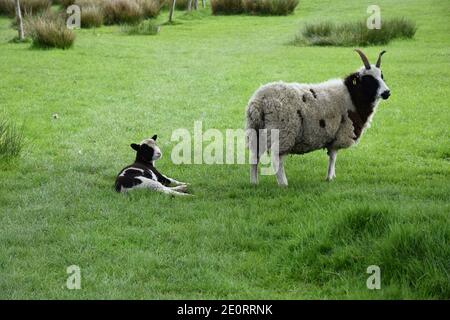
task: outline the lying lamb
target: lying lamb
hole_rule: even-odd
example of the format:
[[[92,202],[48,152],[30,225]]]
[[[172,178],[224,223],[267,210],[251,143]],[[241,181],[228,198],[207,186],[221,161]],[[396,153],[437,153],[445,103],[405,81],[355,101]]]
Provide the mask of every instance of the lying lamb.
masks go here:
[[[186,193],[187,191],[187,184],[168,177],[161,174],[154,166],[154,162],[162,157],[162,153],[160,149],[156,144],[157,135],[154,135],[152,138],[143,140],[140,144],[131,143],[131,148],[137,152],[135,162],[121,170],[116,179],[115,186],[115,190],[118,192],[125,192],[133,189],[142,188],[146,188],[172,195],[183,196],[190,195]],[[174,187],[170,187],[170,185],[177,185]]]
[[[328,182],[335,177],[335,166],[337,151],[343,148],[347,148],[358,142],[365,128],[369,126],[373,115],[380,99],[389,99],[390,91],[383,79],[383,74],[380,68],[381,58],[385,51],[381,52],[375,65],[371,65],[362,51],[356,50],[365,65],[356,72],[351,74],[344,79],[332,80],[317,84],[307,84],[276,82],[265,85],[258,89],[250,100],[246,110],[247,130],[260,133],[248,136],[249,144],[254,160],[251,166],[251,183],[256,184],[258,180],[258,163],[262,154],[271,148],[270,135],[270,130],[275,129],[279,130],[279,154],[271,154],[278,165],[276,176],[279,185],[286,186],[288,183],[284,172],[283,161],[287,154],[302,154],[323,148],[328,149],[329,161],[327,178]],[[261,134],[261,129],[267,129],[267,137]]]

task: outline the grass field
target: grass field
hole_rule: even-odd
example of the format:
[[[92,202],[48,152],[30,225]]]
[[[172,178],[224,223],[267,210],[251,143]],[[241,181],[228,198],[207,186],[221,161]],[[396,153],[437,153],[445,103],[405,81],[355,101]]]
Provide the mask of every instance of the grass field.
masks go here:
[[[381,49],[387,49],[382,69],[393,96],[382,102],[373,122],[358,146],[338,153],[336,181],[325,183],[327,158],[324,151],[288,158],[286,170],[290,185],[286,189],[277,187],[274,176],[264,176],[257,188],[250,186],[247,165],[173,165],[170,160],[172,130],[179,128],[193,129],[194,121],[203,121],[203,128],[243,128],[245,105],[259,85],[276,80],[314,82],[344,76],[360,67],[361,61],[351,47],[297,47],[289,45],[304,23],[323,19],[341,21],[364,19],[370,1],[302,0],[294,15],[285,17],[211,16],[206,10],[187,16],[177,11],[176,24],[163,26],[157,36],[131,36],[121,33],[119,26],[78,31],[73,50],[32,50],[29,43],[9,43],[15,35],[8,18],[0,17],[0,114],[24,125],[26,146],[21,158],[0,164],[0,297],[37,299],[128,298],[162,299],[259,298],[290,299],[316,298],[321,299],[450,298],[450,106],[450,24],[450,3],[446,0],[378,0],[383,17],[404,16],[416,22],[418,29],[413,40],[396,40],[384,47],[369,47],[364,49],[373,62]],[[145,191],[122,196],[112,190],[116,173],[134,159],[130,144],[156,133],[165,156],[158,163],[163,173],[191,183],[195,198],[176,199]],[[66,267],[78,264],[82,275],[82,290],[66,289]],[[381,290],[366,289],[367,266],[378,265],[381,269]],[[167,17],[165,11],[157,20],[163,22]]]

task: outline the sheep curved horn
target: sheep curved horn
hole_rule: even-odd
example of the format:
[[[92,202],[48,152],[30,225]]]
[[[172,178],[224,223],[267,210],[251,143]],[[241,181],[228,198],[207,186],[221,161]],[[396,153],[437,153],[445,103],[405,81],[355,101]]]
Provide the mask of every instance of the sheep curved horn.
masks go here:
[[[379,68],[380,68],[381,64],[381,58],[384,53],[386,53],[386,52],[384,49],[379,55],[378,59],[376,63],[376,67]]]
[[[371,69],[371,67],[367,57],[366,56],[361,50],[357,49],[354,50],[360,55],[362,62],[363,60],[364,65],[367,70]]]

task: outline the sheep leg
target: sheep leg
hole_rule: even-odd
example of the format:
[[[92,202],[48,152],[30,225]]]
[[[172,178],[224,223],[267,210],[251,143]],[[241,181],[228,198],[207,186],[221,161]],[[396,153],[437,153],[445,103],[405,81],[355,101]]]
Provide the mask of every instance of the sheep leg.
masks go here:
[[[177,185],[179,186],[172,187],[169,189],[174,190],[180,192],[187,193],[187,190],[188,186],[186,185]]]
[[[250,167],[250,183],[254,185],[258,184],[258,166],[260,158],[261,152],[260,148],[259,147],[259,141],[258,132],[253,131],[253,132],[248,133],[249,145],[249,150],[251,154]]]
[[[276,176],[277,180],[279,186],[283,186],[284,187],[288,186],[288,182],[286,177],[284,167],[284,163],[285,155],[280,156],[276,155],[273,155],[274,163],[276,164],[278,160],[278,167],[276,172]],[[277,157],[278,157],[278,159],[274,158]]]
[[[255,184],[254,185],[258,184],[258,163],[254,164],[251,164],[250,173],[250,180],[251,184]]]
[[[264,149],[259,149],[258,152],[256,152],[252,153],[252,158],[250,172],[250,182],[255,185],[258,184],[258,166],[260,159],[261,156],[264,151]],[[263,150],[262,152],[260,151]]]
[[[139,188],[146,188],[167,194],[175,196],[190,196],[189,194],[177,191],[177,189],[171,188],[165,186],[159,182],[154,180],[142,177],[138,177],[142,182],[141,184],[136,187]]]
[[[327,153],[329,157],[328,170],[326,180],[329,181],[336,177],[335,172],[335,167],[337,152],[337,150],[329,149]]]
[[[190,194],[183,192],[178,191],[180,186],[171,188],[163,186],[162,188],[158,188],[155,190],[166,194],[167,194],[175,196],[191,196]]]
[[[187,183],[178,181],[174,179],[164,175],[162,176],[171,182],[170,183],[176,186],[187,185],[188,185]]]

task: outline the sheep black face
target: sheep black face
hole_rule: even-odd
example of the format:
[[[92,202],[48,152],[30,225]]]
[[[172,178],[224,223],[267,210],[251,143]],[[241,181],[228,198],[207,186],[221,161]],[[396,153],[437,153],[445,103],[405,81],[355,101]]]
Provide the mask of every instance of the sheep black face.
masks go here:
[[[361,81],[361,86],[364,93],[367,97],[371,97],[373,100],[377,100],[381,98],[385,100],[390,97],[390,90],[384,81],[384,77],[380,67],[381,67],[381,57],[386,51],[381,52],[375,65],[371,65],[366,57],[363,52],[357,49],[357,51],[363,61],[364,65],[358,72],[359,77]]]
[[[154,135],[152,138],[143,140],[140,144],[134,144],[136,143],[131,144],[131,148],[135,150],[137,153],[136,157],[136,161],[140,161],[146,163],[150,163],[159,159],[162,157],[162,153],[160,149],[156,144],[157,135]]]

